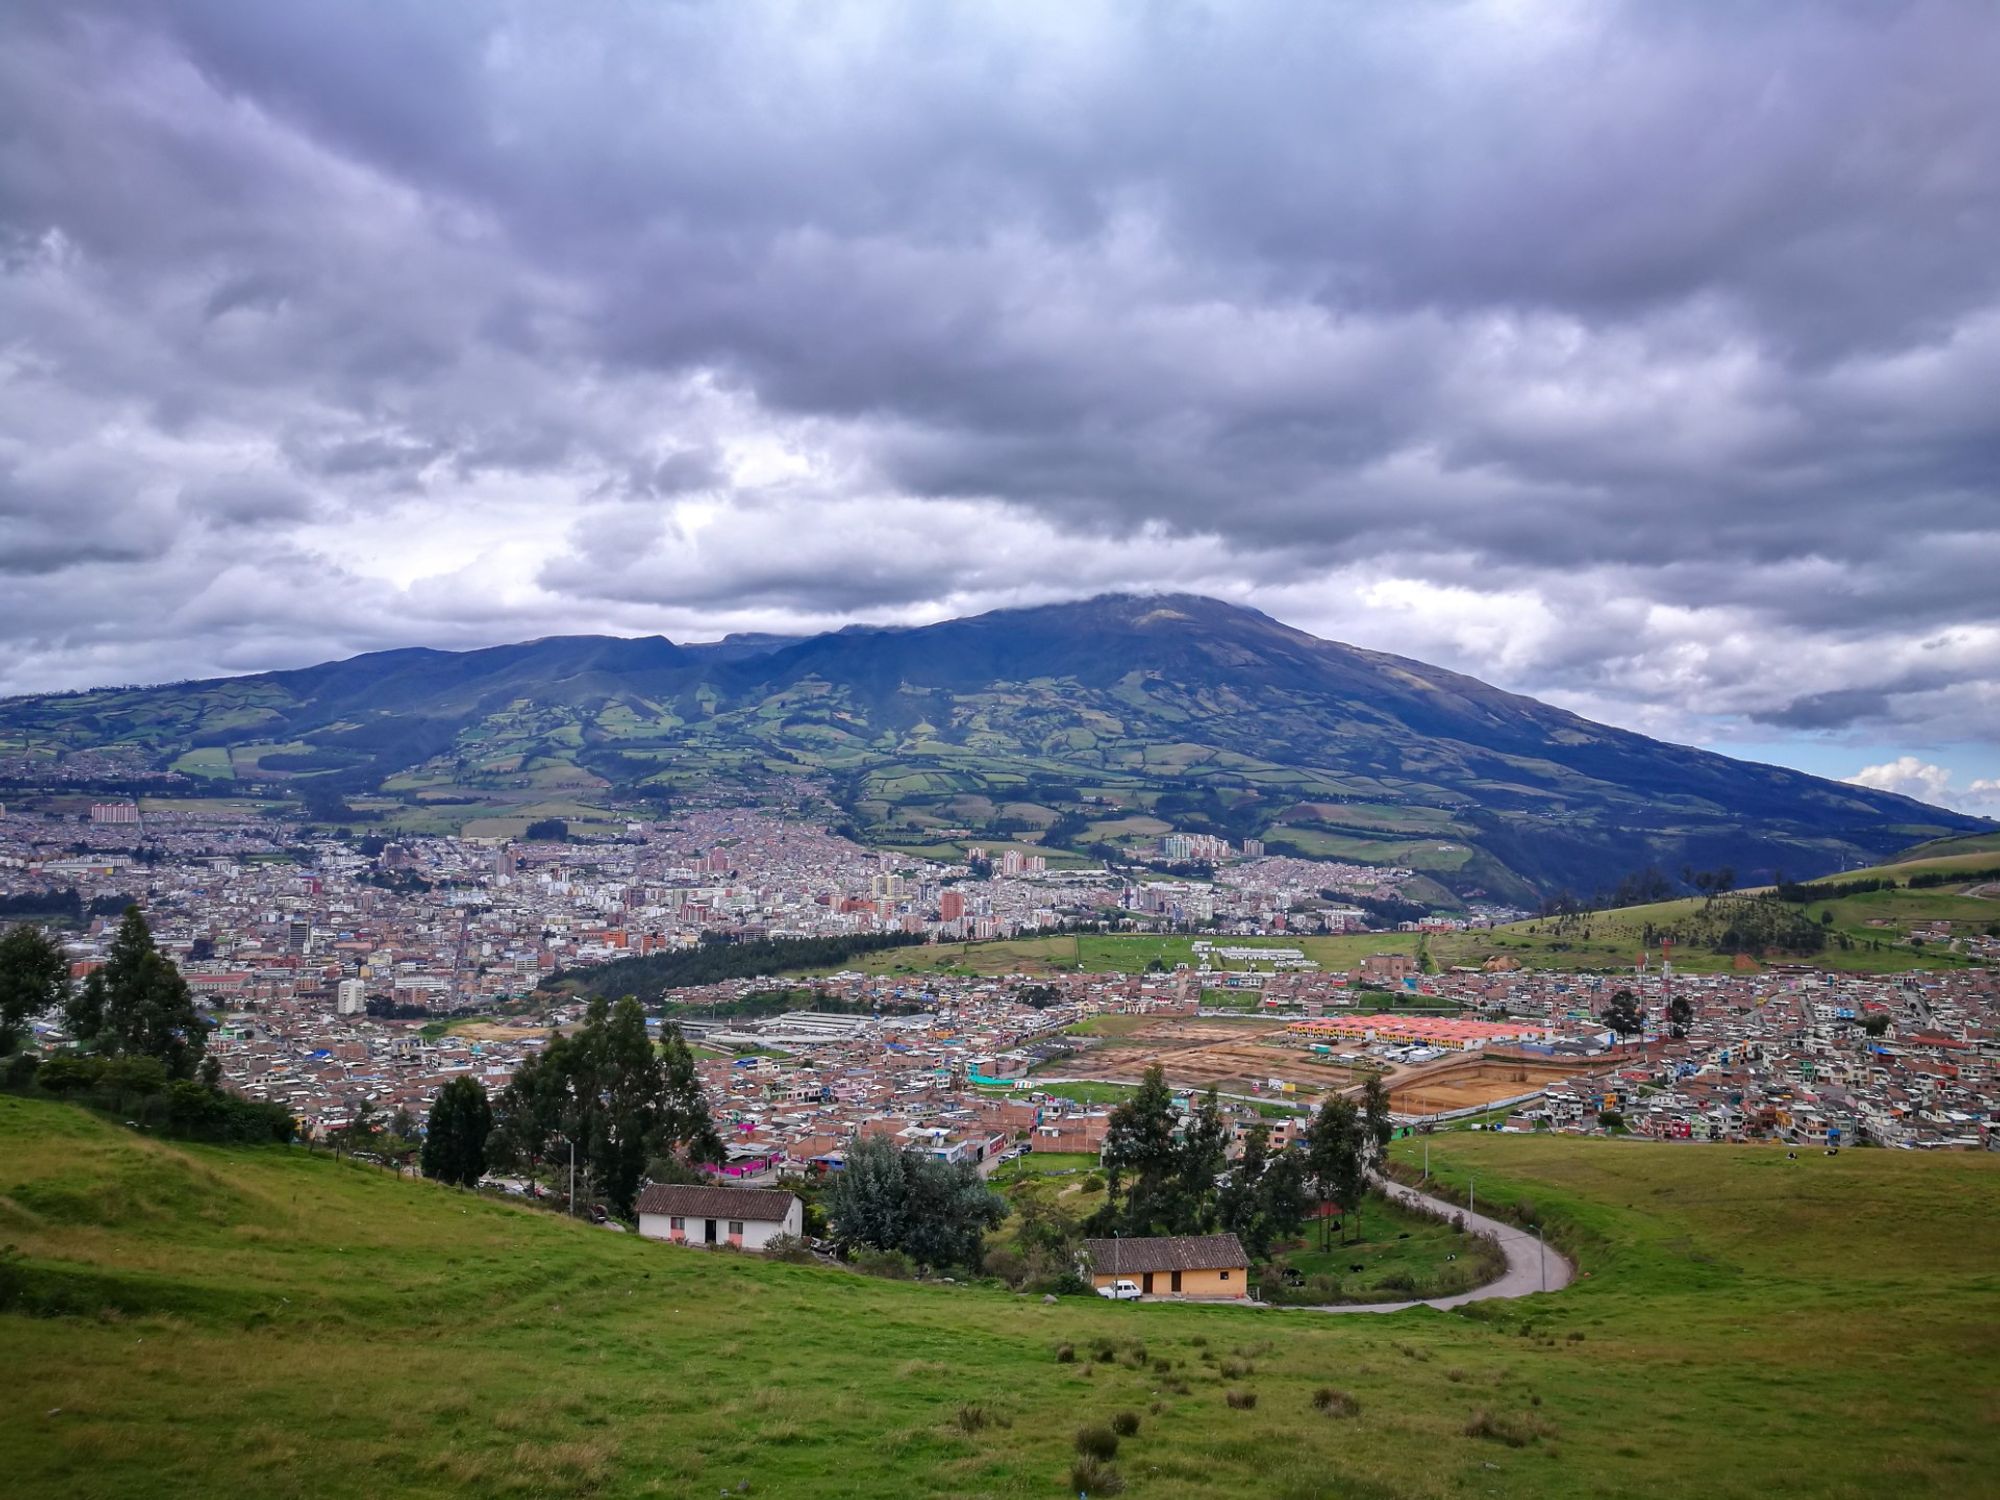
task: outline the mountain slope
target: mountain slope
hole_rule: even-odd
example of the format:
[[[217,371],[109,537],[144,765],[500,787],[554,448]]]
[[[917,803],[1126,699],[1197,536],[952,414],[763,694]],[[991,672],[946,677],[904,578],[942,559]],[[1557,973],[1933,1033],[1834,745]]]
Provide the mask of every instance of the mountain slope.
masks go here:
[[[1051,837],[1053,847],[1129,846],[1165,826],[1263,838],[1275,850],[1420,869],[1462,895],[1524,900],[1565,887],[1587,894],[1641,868],[1733,865],[1746,880],[1780,867],[1795,877],[1882,858],[1916,841],[1992,827],[1904,798],[1650,740],[1416,661],[1317,639],[1250,610],[1191,596],[1107,597],[902,629],[853,628],[804,640],[750,636],[690,649],[661,639],[556,638],[474,652],[390,651],[300,670],[209,682],[17,700],[0,706],[0,731],[49,755],[119,744],[156,765],[327,796],[384,793],[404,801],[507,802],[510,789],[562,786],[613,795],[705,785],[758,796],[777,779],[805,776],[823,787],[864,837],[927,847],[965,838]]]

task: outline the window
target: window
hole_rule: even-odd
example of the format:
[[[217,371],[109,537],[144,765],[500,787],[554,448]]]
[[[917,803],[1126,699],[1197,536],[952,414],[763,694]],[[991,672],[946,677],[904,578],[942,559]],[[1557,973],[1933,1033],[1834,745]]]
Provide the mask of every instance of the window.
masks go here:
[[[729,1226],[729,1234],[736,1236],[741,1236],[744,1231],[744,1225],[742,1221],[730,1221]]]
[[[1220,1271],[1220,1279],[1223,1281],[1228,1281],[1230,1277],[1230,1273],[1227,1269]]]
[[[685,1221],[683,1216],[672,1216],[670,1219],[670,1231],[684,1231],[685,1227]]]

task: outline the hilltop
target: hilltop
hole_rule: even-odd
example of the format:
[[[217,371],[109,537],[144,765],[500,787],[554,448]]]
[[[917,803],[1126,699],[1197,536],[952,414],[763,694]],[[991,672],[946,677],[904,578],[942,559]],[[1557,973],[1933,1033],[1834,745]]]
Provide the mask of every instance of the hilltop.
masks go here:
[[[1385,1500],[1645,1493],[1662,1497],[1965,1495],[1985,1462],[1983,1391],[1995,1378],[2000,1163],[1989,1157],[1853,1151],[1789,1161],[1782,1150],[1458,1135],[1431,1142],[1432,1171],[1455,1188],[1477,1172],[1479,1204],[1541,1221],[1589,1274],[1569,1291],[1456,1315],[1419,1311],[1390,1318],[1025,1298],[982,1287],[917,1285],[671,1248],[292,1149],[193,1148],[152,1140],[66,1106],[0,1096],[0,1238],[21,1252],[0,1270],[0,1354],[14,1375],[0,1403],[0,1472],[35,1496],[267,1494],[633,1496],[650,1494],[1060,1496],[1077,1426],[1131,1409],[1142,1425],[1118,1456],[1132,1494],[1178,1497],[1363,1495]],[[1359,1415],[1329,1418],[1311,1404],[1323,1385],[1353,1394]],[[1228,1407],[1229,1388],[1255,1392],[1254,1410]]]
[[[1781,868],[1803,876],[1882,859],[1917,841],[1991,829],[1991,824],[1897,796],[1650,740],[1413,660],[1318,639],[1254,611],[1193,596],[1107,597],[903,629],[852,628],[803,640],[745,636],[686,648],[666,640],[565,637],[471,652],[396,650],[298,670],[159,687],[24,698],[0,704],[0,746],[16,752],[20,790],[80,751],[116,751],[111,764],[174,771],[216,794],[248,790],[299,802],[318,819],[506,835],[551,815],[609,830],[621,812],[693,791],[761,799],[805,781],[824,788],[829,815],[869,841],[950,858],[977,841],[1113,854],[1171,829],[1261,838],[1271,851],[1414,869],[1442,894],[1529,903],[1564,889],[1588,894],[1643,868],[1734,867],[1748,879]]]

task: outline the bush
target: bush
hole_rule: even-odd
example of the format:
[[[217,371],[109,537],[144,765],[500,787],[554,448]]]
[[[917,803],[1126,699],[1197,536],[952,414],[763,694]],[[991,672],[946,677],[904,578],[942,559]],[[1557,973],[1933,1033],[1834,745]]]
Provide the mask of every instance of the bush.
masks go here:
[[[1080,1428],[1074,1438],[1075,1448],[1080,1454],[1107,1462],[1116,1456],[1120,1442],[1118,1435],[1107,1424],[1097,1423]]]
[[[766,1258],[793,1264],[811,1263],[814,1258],[813,1252],[802,1236],[781,1233],[767,1241],[762,1252]]]
[[[1330,1387],[1322,1387],[1315,1391],[1312,1399],[1314,1408],[1333,1417],[1353,1417],[1359,1415],[1360,1405],[1357,1399],[1348,1392]]]
[[[1008,1426],[1012,1424],[999,1417],[983,1404],[967,1403],[959,1406],[955,1413],[955,1421],[960,1430],[968,1434],[975,1433],[989,1426]]]
[[[1129,1438],[1136,1435],[1141,1425],[1139,1414],[1128,1410],[1119,1412],[1112,1417],[1110,1424],[1114,1432],[1122,1438]]]
[[[1553,1435],[1553,1429],[1538,1417],[1497,1415],[1483,1408],[1469,1418],[1462,1430],[1466,1437],[1496,1441],[1513,1448],[1524,1447],[1544,1437]]]
[[[1065,1342],[1057,1346],[1054,1352],[1055,1362],[1066,1364],[1075,1362],[1076,1352],[1073,1344]]]
[[[1103,1190],[1105,1186],[1105,1179],[1100,1175],[1094,1172],[1086,1175],[1082,1180],[1081,1186],[1084,1192],[1091,1193]]]
[[[1251,1410],[1257,1405],[1257,1394],[1253,1391],[1242,1389],[1232,1389],[1226,1393],[1226,1401],[1229,1408],[1236,1410]]]
[[[1222,1362],[1219,1367],[1219,1374],[1226,1379],[1238,1379],[1254,1374],[1254,1365],[1244,1360],[1230,1359]]]
[[[862,1273],[887,1279],[910,1280],[916,1276],[915,1262],[903,1251],[863,1249],[854,1255],[852,1263]]]
[[[1122,1493],[1124,1486],[1122,1475],[1114,1465],[1090,1456],[1084,1456],[1072,1463],[1069,1473],[1070,1488],[1080,1494],[1095,1496],[1114,1496]]]

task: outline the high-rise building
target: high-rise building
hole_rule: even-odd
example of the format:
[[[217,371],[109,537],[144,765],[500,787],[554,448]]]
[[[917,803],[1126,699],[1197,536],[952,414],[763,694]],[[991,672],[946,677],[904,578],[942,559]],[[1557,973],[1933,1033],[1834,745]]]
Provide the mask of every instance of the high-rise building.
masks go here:
[[[364,1012],[366,1001],[366,988],[362,979],[352,978],[341,980],[337,987],[337,1010],[340,1015],[355,1015]]]
[[[941,893],[939,904],[941,921],[952,922],[961,920],[965,916],[966,904],[964,894],[956,890],[948,889]]]
[[[1001,866],[1001,874],[1008,876],[1017,876],[1021,874],[1023,869],[1023,854],[1017,849],[1008,849],[1003,852]]]

